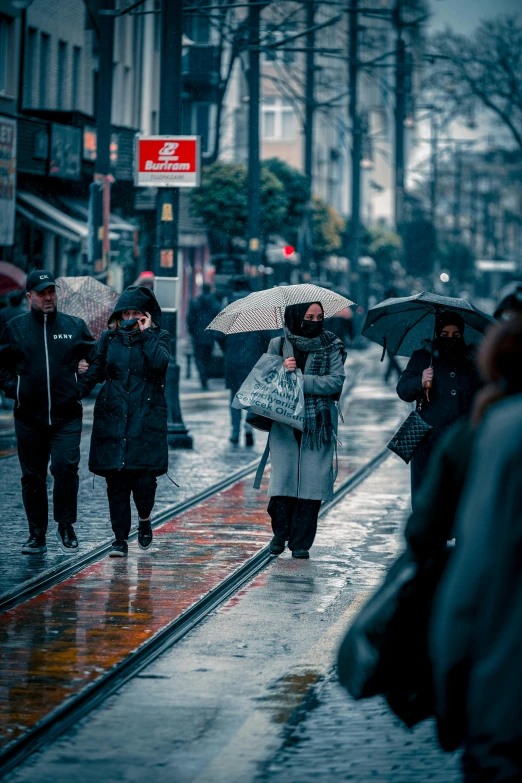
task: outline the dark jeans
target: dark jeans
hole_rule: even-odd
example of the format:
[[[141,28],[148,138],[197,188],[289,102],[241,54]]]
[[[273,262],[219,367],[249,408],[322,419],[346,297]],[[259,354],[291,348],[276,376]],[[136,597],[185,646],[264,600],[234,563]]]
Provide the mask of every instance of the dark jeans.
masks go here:
[[[131,527],[131,514],[130,497],[132,493],[138,513],[140,519],[148,519],[154,506],[157,480],[153,474],[141,471],[111,471],[106,475],[107,489],[112,528],[117,540],[127,540]]]
[[[46,481],[49,459],[51,462],[51,473],[54,478],[53,503],[54,507],[54,518],[58,524],[74,524],[77,516],[77,499],[79,482],[78,471],[82,425],[81,417],[61,425],[37,426],[14,420],[18,447],[18,454],[22,471],[22,496],[31,534],[45,534],[48,526],[48,502]]]
[[[289,550],[309,550],[314,542],[317,529],[317,522],[321,501],[282,496],[276,496],[271,498],[267,509],[272,521],[272,527],[274,536],[282,541],[288,541]]]
[[[202,386],[206,387],[208,380],[208,370],[212,357],[213,345],[200,344],[194,346],[194,354],[197,368]]]

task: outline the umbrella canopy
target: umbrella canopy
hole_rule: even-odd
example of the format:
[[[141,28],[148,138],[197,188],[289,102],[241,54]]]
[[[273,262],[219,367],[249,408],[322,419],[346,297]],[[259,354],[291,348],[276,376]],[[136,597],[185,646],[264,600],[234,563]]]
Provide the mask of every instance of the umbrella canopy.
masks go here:
[[[362,333],[366,337],[382,346],[392,354],[407,357],[423,346],[424,341],[433,339],[437,317],[444,312],[453,311],[459,314],[466,325],[465,339],[467,343],[478,343],[490,323],[496,323],[495,319],[479,310],[465,299],[445,297],[427,292],[422,292],[409,297],[387,299],[369,310]]]
[[[93,337],[98,341],[103,331],[107,328],[107,323],[119,295],[112,289],[92,277],[84,276],[80,277],[61,277],[57,279],[58,290],[58,309],[67,314],[82,318],[86,323]]]
[[[18,291],[22,291],[25,289],[26,281],[26,273],[14,265],[8,262],[0,261],[0,295],[3,295]]]
[[[229,334],[262,330],[275,330],[283,328],[283,321],[285,308],[290,305],[314,302],[320,302],[323,308],[325,318],[331,317],[350,305],[355,304],[351,300],[334,292],[312,284],[301,284],[297,285],[282,286],[255,292],[230,304],[220,313],[216,317],[207,328]]]

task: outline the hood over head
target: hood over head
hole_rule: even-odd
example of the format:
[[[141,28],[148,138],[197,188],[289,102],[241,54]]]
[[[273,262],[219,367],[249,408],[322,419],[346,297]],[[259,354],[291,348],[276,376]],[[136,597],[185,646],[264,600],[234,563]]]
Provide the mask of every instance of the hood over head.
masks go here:
[[[464,335],[465,323],[462,317],[456,311],[446,311],[437,316],[436,329],[436,337],[440,336],[441,331],[446,327],[452,325],[457,326],[462,336]]]
[[[162,314],[161,309],[153,292],[148,288],[144,286],[130,286],[122,292],[108,321],[108,326],[119,318],[124,310],[133,309],[149,313],[153,322],[156,326],[161,327],[162,319]]]

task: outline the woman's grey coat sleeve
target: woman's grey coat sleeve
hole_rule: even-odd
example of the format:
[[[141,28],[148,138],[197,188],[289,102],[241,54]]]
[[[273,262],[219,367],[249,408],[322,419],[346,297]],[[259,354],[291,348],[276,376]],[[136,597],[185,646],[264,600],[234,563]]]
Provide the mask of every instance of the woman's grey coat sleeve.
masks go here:
[[[305,394],[316,396],[331,396],[341,393],[345,378],[345,372],[341,352],[337,350],[332,352],[330,359],[330,372],[328,375],[320,376],[304,374],[304,381],[303,388]]]

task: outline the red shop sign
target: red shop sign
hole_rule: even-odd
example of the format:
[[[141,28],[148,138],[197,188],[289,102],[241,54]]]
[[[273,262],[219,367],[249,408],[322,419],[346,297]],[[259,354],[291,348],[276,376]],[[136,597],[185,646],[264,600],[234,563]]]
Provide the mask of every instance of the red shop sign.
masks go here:
[[[200,136],[138,136],[136,138],[135,167],[135,185],[146,187],[197,187],[200,183]]]

